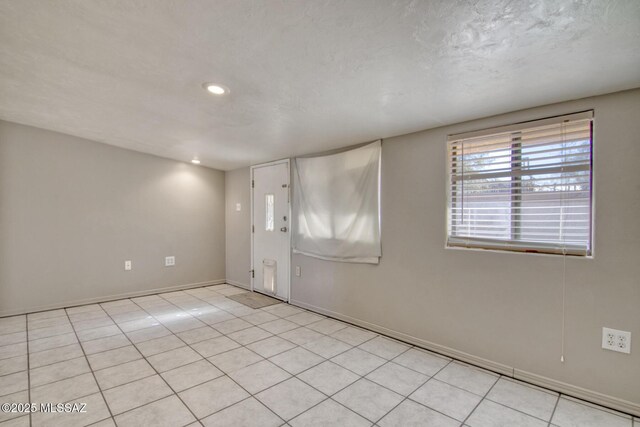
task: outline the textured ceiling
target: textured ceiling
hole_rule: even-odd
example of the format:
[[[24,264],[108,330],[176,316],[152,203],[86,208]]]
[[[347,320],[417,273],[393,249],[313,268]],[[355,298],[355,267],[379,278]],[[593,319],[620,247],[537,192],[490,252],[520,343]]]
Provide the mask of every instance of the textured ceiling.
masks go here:
[[[259,0],[0,0],[0,118],[184,161],[198,155],[206,166],[228,169],[294,155],[310,153],[538,105],[621,90],[640,86],[640,0],[395,1],[389,0],[301,1]],[[200,87],[204,81],[221,82],[232,90],[223,98],[211,96]]]

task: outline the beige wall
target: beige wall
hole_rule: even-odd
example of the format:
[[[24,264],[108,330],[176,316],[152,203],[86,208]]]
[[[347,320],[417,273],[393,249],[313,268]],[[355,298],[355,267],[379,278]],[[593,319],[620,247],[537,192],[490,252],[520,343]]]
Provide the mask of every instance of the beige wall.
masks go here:
[[[244,168],[227,172],[225,177],[226,199],[226,276],[227,282],[248,288],[250,287],[250,280],[249,271],[251,267],[250,227],[251,223],[250,188],[250,168]],[[241,203],[241,211],[236,210],[236,203]]]
[[[0,121],[0,315],[43,309],[185,285],[225,280],[224,176],[223,172],[126,150],[66,135],[12,123]],[[163,267],[166,255],[176,255],[176,267]],[[133,260],[133,271],[124,272],[124,260]]]
[[[389,333],[407,340],[476,362],[508,374],[515,372],[516,376],[596,400],[594,392],[605,394],[598,401],[629,411],[640,411],[640,302],[640,194],[637,163],[640,158],[640,89],[609,95],[547,106],[387,139],[383,143],[382,168],[382,235],[383,255],[379,266],[335,263],[297,255],[293,256],[292,269],[301,265],[302,277],[292,276],[292,302]],[[446,135],[583,110],[595,109],[595,238],[593,259],[566,258],[566,319],[565,362],[561,364],[562,283],[563,259],[557,256],[445,249],[446,219]],[[601,330],[603,326],[630,331],[637,344],[630,355],[601,350]],[[248,172],[236,172],[226,177],[248,182]],[[240,200],[244,196],[229,191],[226,199]],[[235,257],[227,260],[227,268],[233,268]],[[582,393],[576,386],[589,390]]]

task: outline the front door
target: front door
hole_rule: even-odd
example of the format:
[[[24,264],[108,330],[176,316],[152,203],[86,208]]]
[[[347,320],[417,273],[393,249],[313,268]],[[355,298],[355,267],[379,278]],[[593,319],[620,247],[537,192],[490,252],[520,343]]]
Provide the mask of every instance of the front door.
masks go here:
[[[289,263],[290,258],[289,215],[289,160],[284,160],[267,164],[252,167],[252,240],[253,244],[252,265],[253,274],[252,283],[252,290],[285,300],[289,299]]]

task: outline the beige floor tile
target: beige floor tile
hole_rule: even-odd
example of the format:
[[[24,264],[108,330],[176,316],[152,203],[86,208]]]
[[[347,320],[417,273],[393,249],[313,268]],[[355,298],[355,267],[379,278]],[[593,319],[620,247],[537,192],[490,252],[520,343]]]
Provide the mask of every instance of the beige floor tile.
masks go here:
[[[0,404],[7,403],[22,403],[29,402],[29,393],[27,389],[23,391],[7,395],[0,397]],[[20,417],[24,413],[16,412],[8,412],[0,410],[0,426],[4,427],[5,426],[4,422]]]
[[[71,331],[71,333],[59,335],[51,337],[34,340],[29,342],[29,352],[34,353],[38,352],[52,349],[78,343],[78,341],[75,333]]]
[[[57,348],[36,353],[31,353],[29,356],[29,367],[32,369],[42,366],[51,364],[84,356],[82,349],[79,344],[73,344],[66,346]]]
[[[196,343],[190,346],[195,350],[204,357],[209,357],[240,347],[240,345],[226,336],[218,337]]]
[[[83,356],[77,358],[37,368],[31,369],[30,374],[30,379],[31,387],[35,387],[46,384],[80,375],[91,371],[89,366],[85,357]]]
[[[0,360],[4,360],[4,359],[16,357],[22,355],[27,355],[27,343],[19,343],[17,344],[13,344],[4,346],[0,346]]]
[[[246,347],[263,357],[268,358],[283,352],[291,349],[295,347],[295,344],[276,336],[272,336],[272,337],[246,345],[248,346]]]
[[[594,427],[598,426],[617,427],[630,427],[632,422],[630,418],[622,417],[588,405],[579,403],[576,401],[561,397],[554,413],[551,423],[560,427]]]
[[[377,335],[376,333],[366,330],[350,326],[347,327],[336,332],[331,335],[333,337],[351,345],[355,346],[359,345],[376,337]]]
[[[392,362],[389,362],[367,375],[366,378],[376,383],[384,386],[404,396],[408,396],[425,382],[429,377]]]
[[[227,336],[242,345],[247,345],[253,342],[261,340],[272,336],[272,334],[261,328],[257,327],[251,327],[234,332]]]
[[[307,326],[308,328],[324,334],[330,335],[340,330],[345,328],[349,325],[339,321],[327,318],[318,322],[316,322]]]
[[[294,377],[289,379],[259,393],[255,397],[268,407],[280,417],[285,420],[289,420],[293,418],[324,400],[326,396],[298,379]]]
[[[403,343],[381,336],[379,336],[371,340],[370,340],[359,346],[362,349],[388,360],[396,357],[408,350],[411,347]]]
[[[487,396],[488,399],[514,409],[544,420],[549,421],[553,412],[558,398],[558,394],[502,377],[494,386]]]
[[[142,356],[138,350],[130,344],[129,346],[90,355],[87,356],[88,361],[92,369],[95,371],[128,362],[142,358]]]
[[[549,423],[514,410],[488,400],[483,400],[473,412],[465,423],[471,427],[498,427],[507,426],[530,427],[545,427]],[[600,426],[615,427],[611,424],[596,424]],[[576,426],[586,427],[586,424],[576,424]],[[630,422],[627,426],[630,427]]]
[[[175,334],[186,343],[190,345],[198,342],[213,338],[219,337],[221,334],[217,331],[209,326],[206,326],[194,329],[193,329]]]
[[[277,427],[283,425],[283,420],[276,415],[257,400],[251,397],[218,412],[202,420],[202,424],[206,427],[227,427],[231,426],[254,427]]]
[[[252,324],[240,318],[233,318],[235,319],[228,320],[212,325],[212,327],[221,333],[226,335],[235,332],[254,326]]]
[[[120,329],[115,325],[113,324],[111,325],[77,331],[77,335],[80,341],[87,341],[117,335],[121,333]]]
[[[318,332],[311,330],[305,327],[301,327],[279,334],[280,337],[292,342],[298,345],[302,345],[312,341],[318,340],[324,336]]]
[[[87,355],[98,353],[114,349],[127,346],[131,344],[129,340],[124,334],[120,333],[120,334],[103,338],[82,342],[81,344],[84,350]]]
[[[365,379],[361,379],[334,395],[333,399],[371,421],[375,422],[396,406],[403,400],[402,396],[385,388]]]
[[[70,402],[82,397],[99,392],[98,386],[92,373],[87,373],[81,375],[37,387],[31,388],[31,401],[37,403],[49,403]]]
[[[274,315],[260,310],[255,310],[257,311],[249,315],[242,316],[242,319],[248,321],[248,322],[258,326],[265,323],[278,319],[278,317]]]
[[[393,362],[429,376],[434,375],[449,363],[451,359],[422,350],[416,348],[412,348],[394,359]]]
[[[154,339],[146,341],[136,344],[137,349],[146,357],[147,357],[177,348],[185,346],[184,342],[174,335],[169,335],[164,337]]]
[[[203,358],[198,353],[189,347],[185,346],[180,348],[161,353],[147,358],[148,362],[160,373],[194,362]]]
[[[173,389],[174,391],[179,392],[192,387],[222,376],[224,373],[214,366],[207,360],[199,360],[199,361],[170,370],[161,374],[162,376]]]
[[[28,365],[28,357],[25,353],[25,355],[17,356],[10,358],[0,360],[0,376],[14,373],[26,370]]]
[[[435,427],[458,427],[461,423],[444,415],[432,410],[410,400],[405,400],[377,423],[382,427],[420,427],[424,426]]]
[[[199,419],[207,416],[247,398],[250,395],[235,383],[228,376],[223,376],[180,393],[179,394],[181,398]]]
[[[155,374],[154,369],[143,359],[137,360],[114,366],[101,370],[95,371],[95,376],[101,389],[106,390],[115,387],[137,380],[151,376]]]
[[[434,377],[439,380],[482,396],[488,392],[498,379],[499,375],[478,368],[456,362],[449,364]]]
[[[268,360],[290,373],[294,375],[299,373],[323,362],[325,359],[301,347],[297,347],[272,357]]]
[[[29,389],[28,375],[27,371],[23,371],[3,376],[0,376],[0,396],[8,395],[25,390]]]
[[[311,341],[303,345],[303,347],[325,358],[331,358],[352,348],[351,346],[345,343],[329,336],[325,336],[317,340]]]
[[[428,407],[460,421],[464,421],[474,409],[482,399],[482,397],[467,391],[439,381],[435,379],[432,379],[408,397],[413,400],[416,401]]]
[[[367,352],[358,348],[353,348],[331,359],[331,361],[344,367],[354,372],[359,375],[364,376],[386,363],[386,360],[373,354]]]
[[[126,333],[127,337],[129,338],[132,343],[136,344],[154,339],[172,335],[172,332],[170,331],[162,325],[150,326],[152,327],[137,330]]]
[[[177,396],[173,395],[116,416],[116,420],[119,427],[139,427],[143,426],[166,427],[184,426],[196,420],[189,410],[180,400]]]
[[[104,396],[111,410],[114,415],[120,414],[124,412],[144,405],[154,401],[173,394],[172,390],[165,383],[159,375],[149,377],[126,384],[104,391]]]
[[[32,415],[33,426],[54,427],[58,426],[63,427],[78,427],[91,425],[102,420],[110,420],[110,414],[102,396],[100,392],[80,398],[72,402],[65,402],[75,406],[72,412],[65,413],[43,412],[37,412]],[[82,408],[82,404],[87,405]],[[84,409],[84,413],[79,411]]]
[[[291,375],[270,362],[265,360],[233,372],[228,375],[250,393],[254,394],[285,380],[291,376]]]
[[[292,427],[322,427],[329,426],[352,427],[362,427],[371,426],[371,422],[350,410],[330,399],[328,399],[288,422]]]
[[[240,347],[233,350],[212,356],[208,360],[224,372],[228,374],[265,359],[256,353],[244,347]]]
[[[326,361],[298,375],[299,378],[325,394],[330,396],[342,389],[357,381],[360,377],[354,373],[330,361]]]
[[[2,335],[0,335],[0,346],[15,344],[27,341],[26,333],[25,331],[16,332]]]
[[[259,324],[260,328],[264,329],[273,334],[279,334],[298,328],[300,325],[285,319],[278,319],[267,323]]]
[[[320,315],[310,312],[306,311],[301,313],[300,313],[287,317],[286,320],[293,322],[301,326],[303,326],[325,319],[325,316]]]

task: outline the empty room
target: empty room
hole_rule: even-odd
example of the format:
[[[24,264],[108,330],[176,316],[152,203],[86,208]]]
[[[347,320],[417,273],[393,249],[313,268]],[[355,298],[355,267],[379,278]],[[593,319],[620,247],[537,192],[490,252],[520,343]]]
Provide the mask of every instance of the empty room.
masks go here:
[[[640,1],[625,0],[0,0],[0,427],[96,426],[341,427],[640,427],[640,271]]]

